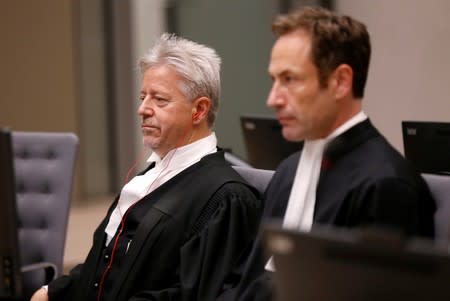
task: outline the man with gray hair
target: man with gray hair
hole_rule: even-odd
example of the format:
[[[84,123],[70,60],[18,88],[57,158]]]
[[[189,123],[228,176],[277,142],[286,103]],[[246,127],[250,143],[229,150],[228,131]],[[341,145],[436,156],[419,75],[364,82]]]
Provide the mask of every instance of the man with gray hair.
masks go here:
[[[256,235],[261,209],[257,194],[231,167],[225,160],[223,151],[218,149],[216,137],[212,129],[219,105],[220,87],[220,59],[213,49],[173,35],[163,34],[153,47],[140,61],[142,80],[138,113],[140,117],[144,145],[152,150],[148,168],[132,179],[125,185],[94,234],[93,245],[84,263],[73,269],[69,275],[61,277],[36,292],[31,300],[115,300],[214,300],[218,294],[225,277]]]

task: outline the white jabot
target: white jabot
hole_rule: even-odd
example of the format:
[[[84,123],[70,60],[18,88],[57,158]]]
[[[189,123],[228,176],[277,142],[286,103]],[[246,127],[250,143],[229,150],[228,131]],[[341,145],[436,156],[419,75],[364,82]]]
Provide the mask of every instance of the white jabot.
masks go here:
[[[283,228],[297,230],[305,232],[309,232],[312,226],[316,199],[316,191],[319,178],[323,154],[325,148],[329,141],[346,131],[357,124],[367,119],[367,116],[361,111],[339,127],[328,136],[322,139],[312,140],[306,140],[303,147],[290,195],[286,211],[283,222]],[[275,271],[271,257],[265,267],[269,271]]]
[[[161,159],[154,151],[146,162],[155,162],[155,167],[147,171],[145,174],[136,176],[127,183],[123,188],[119,197],[118,204],[112,213],[105,231],[107,235],[106,245],[108,245],[116,232],[123,216],[129,207],[153,191],[160,186],[185,169],[201,160],[204,156],[217,152],[217,139],[214,132],[208,136],[192,143],[173,150],[167,153],[165,157]]]
[[[314,211],[315,197],[315,188],[316,188],[319,176],[323,152],[328,139],[319,139],[317,140],[313,140],[305,141],[294,180],[294,181],[283,222],[283,227],[286,228],[304,231],[309,231],[312,224],[312,219]]]

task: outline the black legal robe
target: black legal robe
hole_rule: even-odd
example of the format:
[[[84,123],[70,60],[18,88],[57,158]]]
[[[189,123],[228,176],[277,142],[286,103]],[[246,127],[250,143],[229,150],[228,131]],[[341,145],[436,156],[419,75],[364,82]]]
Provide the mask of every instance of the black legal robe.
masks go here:
[[[433,218],[435,210],[435,203],[427,186],[422,178],[414,169],[388,142],[375,128],[370,121],[366,120],[356,125],[331,141],[325,150],[317,190],[313,224],[330,225],[349,228],[372,226],[395,229],[409,236],[434,237],[434,229]],[[228,282],[225,292],[219,300],[236,301],[253,301],[272,300],[273,290],[269,272],[263,270],[268,258],[264,253],[262,242],[259,236],[247,260],[242,262],[229,282],[240,280],[238,285]],[[268,219],[283,219],[286,210],[301,152],[297,152],[286,159],[279,165],[265,193],[263,222]]]
[[[107,300],[214,300],[219,293],[225,276],[230,272],[245,248],[251,244],[256,234],[262,209],[256,193],[228,164],[224,159],[222,151],[203,158],[165,183],[139,202],[149,202],[150,206],[136,229],[129,247],[120,264],[120,268],[112,269],[113,284],[102,295]],[[97,287],[98,279],[97,270],[103,259],[105,239],[104,231],[112,211],[116,207],[117,199],[105,218],[95,232],[93,245],[84,264],[74,269],[70,275],[56,280],[49,285],[49,300],[88,300]]]

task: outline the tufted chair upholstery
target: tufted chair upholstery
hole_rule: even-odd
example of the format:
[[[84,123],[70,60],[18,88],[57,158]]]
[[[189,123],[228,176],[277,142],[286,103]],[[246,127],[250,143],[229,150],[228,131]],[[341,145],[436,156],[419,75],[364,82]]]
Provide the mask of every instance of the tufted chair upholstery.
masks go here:
[[[255,188],[263,195],[268,184],[274,173],[274,171],[272,170],[259,169],[251,167],[241,166],[233,166],[234,169],[251,185]]]
[[[16,182],[19,240],[23,277],[24,297],[26,301],[32,292],[59,274],[62,270],[63,256],[71,197],[74,167],[78,138],[72,133],[17,132],[12,132],[12,136]]]
[[[437,208],[434,218],[435,226],[435,235],[437,240],[444,243],[450,243],[450,176],[446,175],[422,174],[423,177],[427,183],[433,196],[434,196],[436,202]]]

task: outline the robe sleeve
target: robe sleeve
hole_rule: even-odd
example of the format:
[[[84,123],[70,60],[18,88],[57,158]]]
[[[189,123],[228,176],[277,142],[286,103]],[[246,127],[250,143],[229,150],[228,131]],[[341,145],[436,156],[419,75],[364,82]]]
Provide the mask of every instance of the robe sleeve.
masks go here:
[[[213,196],[196,221],[192,233],[179,251],[180,263],[178,274],[179,281],[172,286],[163,290],[140,292],[130,299],[134,301],[143,300],[173,300],[194,301],[199,300],[204,301],[215,300],[219,294],[226,276],[231,272],[233,267],[245,251],[252,243],[257,234],[262,208],[259,199],[249,188],[244,185],[236,183],[228,183],[218,190]]]
[[[68,275],[64,275],[56,279],[49,283],[48,287],[48,291],[49,301],[61,300],[65,300],[65,295],[70,288],[73,283],[79,278],[82,267],[82,264],[79,264],[72,269]]]
[[[217,301],[271,300],[272,296],[272,284],[269,274],[265,270],[265,264],[269,258],[264,251],[262,235],[262,227],[254,243],[233,270],[233,273],[227,277],[223,290]],[[295,175],[297,163],[299,159],[299,153],[296,153],[281,163],[271,180],[263,196],[264,211],[261,219],[261,223],[282,218],[287,205],[291,188]]]
[[[420,233],[419,228],[420,227],[418,217],[420,214],[419,210],[420,196],[415,187],[406,182],[396,178],[388,178],[376,182],[366,188],[363,206],[362,220],[375,226],[390,228],[401,232],[407,235]]]
[[[48,291],[49,301],[67,300],[69,298],[67,294],[71,289],[73,284],[77,282],[80,278],[83,267],[83,264],[78,264],[70,271],[68,275],[63,275],[50,282],[48,285]],[[97,228],[94,233],[93,238],[93,245],[97,241],[103,245],[105,238],[104,228],[109,219],[110,214],[115,207],[117,202],[117,197],[115,202],[111,205],[106,216],[101,223]]]

